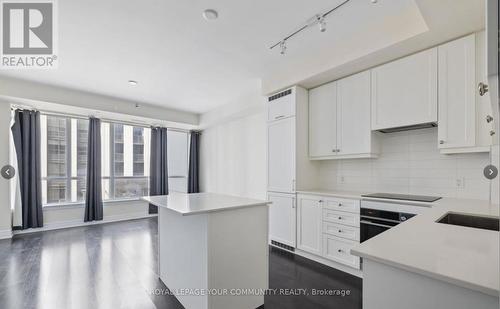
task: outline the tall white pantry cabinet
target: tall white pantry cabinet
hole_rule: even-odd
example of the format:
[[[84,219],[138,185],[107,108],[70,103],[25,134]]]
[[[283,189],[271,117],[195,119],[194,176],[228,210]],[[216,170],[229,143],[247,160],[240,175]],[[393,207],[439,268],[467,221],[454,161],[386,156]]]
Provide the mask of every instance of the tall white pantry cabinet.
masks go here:
[[[271,202],[269,217],[269,241],[276,245],[283,245],[296,248],[296,189],[315,187],[317,169],[315,163],[310,161],[308,155],[308,91],[300,87],[296,86],[268,97],[268,120],[267,128],[268,134],[267,149],[268,175],[267,179],[268,185],[268,198]]]

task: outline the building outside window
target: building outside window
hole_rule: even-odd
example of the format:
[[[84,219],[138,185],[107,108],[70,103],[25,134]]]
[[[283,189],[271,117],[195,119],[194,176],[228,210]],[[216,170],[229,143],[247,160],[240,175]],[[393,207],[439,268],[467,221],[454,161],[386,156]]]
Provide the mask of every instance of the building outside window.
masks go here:
[[[85,184],[87,157],[87,146],[88,120],[84,119],[72,119],[66,117],[41,115],[41,145],[42,177],[42,198],[43,204],[50,204],[80,202],[84,200],[85,196]]]
[[[41,115],[42,188],[42,200],[44,205],[52,205],[74,203],[81,203],[85,201],[86,187],[88,135],[88,120],[61,116]],[[101,122],[101,156],[103,201],[136,198],[149,194],[149,170],[151,130],[149,128],[115,123]],[[171,191],[186,192],[187,188],[188,136],[187,132],[169,131],[168,136],[169,145],[168,150],[169,186]]]

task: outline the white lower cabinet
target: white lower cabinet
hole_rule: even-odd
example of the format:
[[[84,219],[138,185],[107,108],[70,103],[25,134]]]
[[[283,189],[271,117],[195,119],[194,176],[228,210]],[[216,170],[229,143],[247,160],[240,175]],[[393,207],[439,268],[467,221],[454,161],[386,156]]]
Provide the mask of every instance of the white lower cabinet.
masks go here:
[[[270,241],[275,241],[292,247],[296,246],[296,206],[295,194],[278,193],[268,192],[268,200],[273,203],[269,206],[269,235]]]
[[[316,197],[303,197],[298,200],[298,216],[297,225],[298,229],[297,248],[315,254],[321,254],[321,247],[322,241],[321,237],[322,233],[322,200]]]
[[[298,197],[297,220],[297,248],[304,251],[354,268],[359,269],[360,265],[359,257],[354,256],[350,254],[351,248],[358,244],[360,239],[359,222],[360,200],[338,198],[322,196],[299,194]]]
[[[356,241],[353,241],[325,234],[324,233],[323,238],[323,253],[324,257],[346,265],[359,269],[360,262],[359,261],[359,257],[350,254],[350,250],[360,242]]]

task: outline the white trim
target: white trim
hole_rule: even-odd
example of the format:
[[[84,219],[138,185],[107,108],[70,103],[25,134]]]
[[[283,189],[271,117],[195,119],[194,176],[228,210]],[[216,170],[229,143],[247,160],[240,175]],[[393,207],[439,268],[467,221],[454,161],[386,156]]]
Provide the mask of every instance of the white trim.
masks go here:
[[[85,202],[64,202],[60,203],[54,203],[46,204],[42,205],[42,209],[45,210],[55,210],[59,209],[76,208],[81,208],[85,207]],[[142,201],[142,199],[138,197],[133,197],[135,198],[128,198],[112,199],[104,200],[103,203],[103,207],[106,207],[106,204],[110,204],[128,202],[137,202]]]
[[[156,214],[145,214],[142,212],[140,213],[135,213],[124,215],[118,215],[108,216],[104,219],[100,221],[84,222],[81,220],[72,220],[50,223],[41,228],[34,228],[23,230],[18,230],[12,231],[14,235],[40,232],[52,230],[62,229],[76,227],[109,223],[114,222],[131,220],[144,218],[155,217],[158,215]]]
[[[8,239],[12,238],[13,234],[12,230],[10,229],[4,229],[0,230],[0,239]]]

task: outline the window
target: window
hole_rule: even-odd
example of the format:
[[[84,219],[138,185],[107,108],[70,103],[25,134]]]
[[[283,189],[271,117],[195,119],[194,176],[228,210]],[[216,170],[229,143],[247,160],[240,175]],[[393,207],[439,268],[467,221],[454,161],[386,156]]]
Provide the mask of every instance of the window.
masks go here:
[[[41,133],[42,189],[42,198],[43,204],[49,204],[69,202],[79,202],[84,201],[86,182],[87,146],[88,120],[82,119],[73,119],[65,117],[41,115]]]
[[[150,129],[141,127],[112,123],[103,123],[101,135],[103,139],[103,146],[106,150],[102,157],[103,167],[103,196],[104,200],[117,199],[135,198],[149,194],[149,161],[145,159],[149,158]]]
[[[88,120],[59,116],[41,115],[42,187],[42,200],[44,205],[71,203],[81,203],[85,201],[88,136]],[[149,194],[149,158],[151,133],[149,128],[115,123],[101,122],[101,150],[102,184],[103,200],[124,199],[135,198]],[[171,191],[187,192],[188,140],[188,133],[173,130],[168,132],[168,153],[169,187]]]

